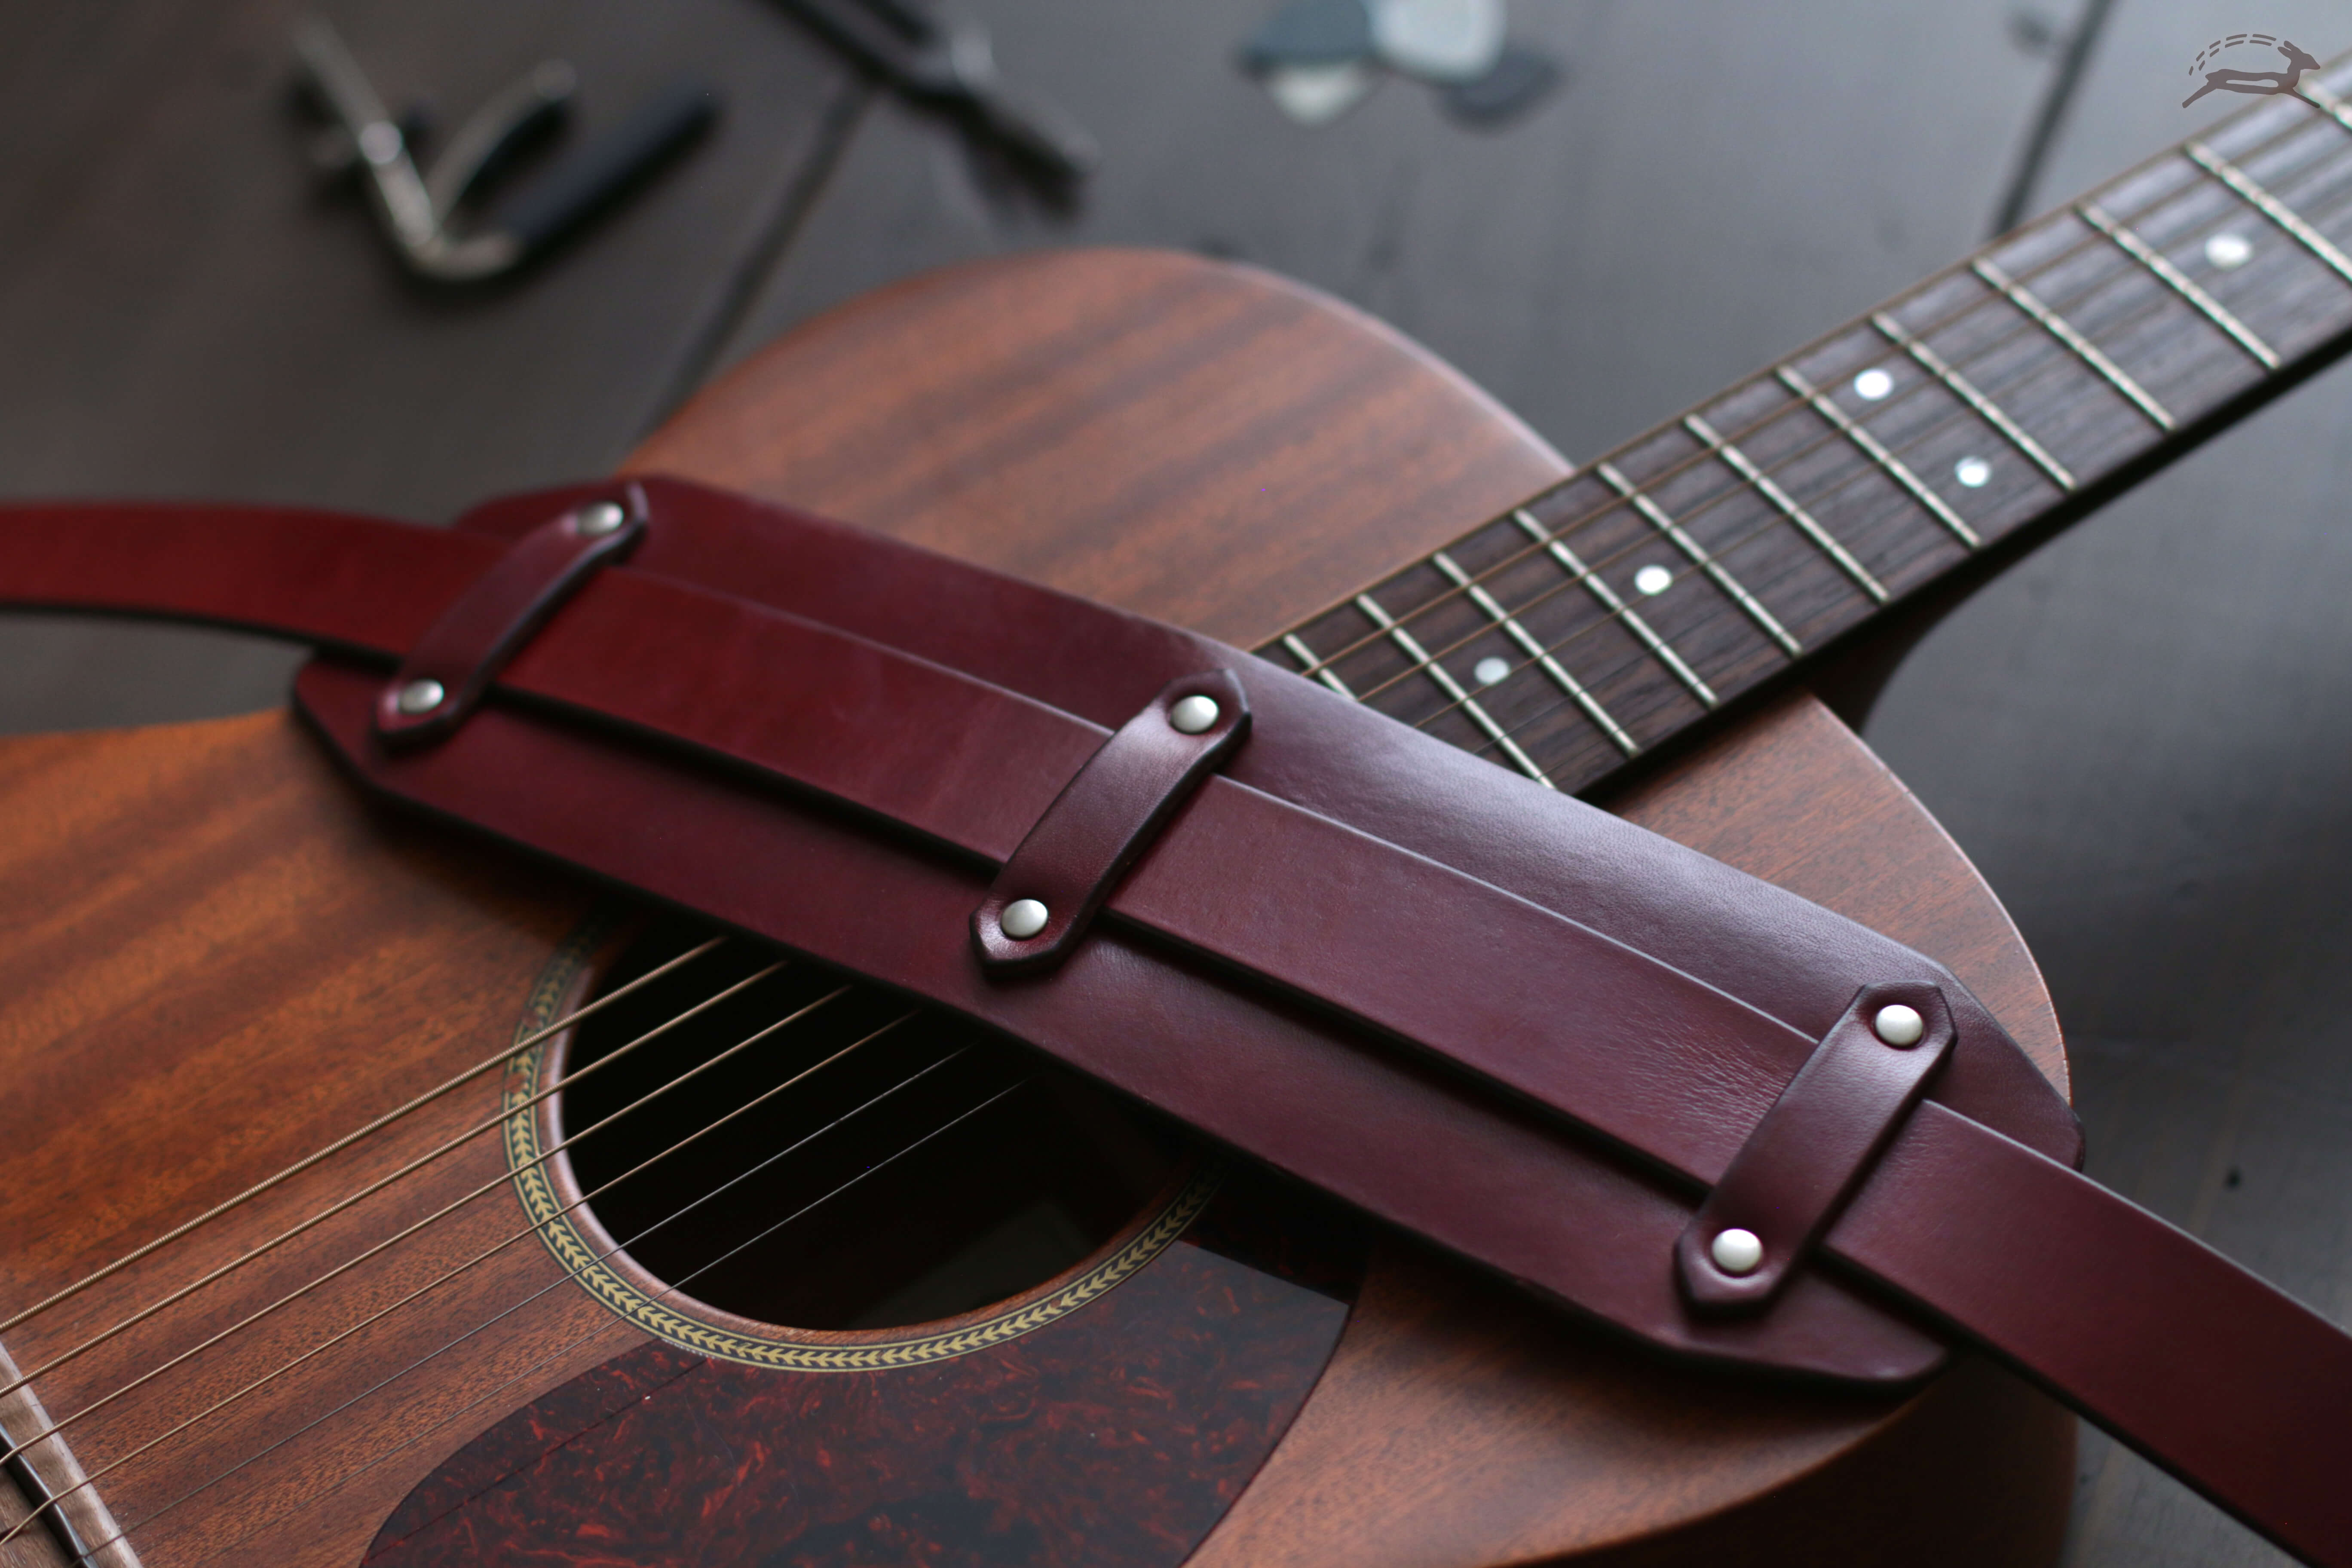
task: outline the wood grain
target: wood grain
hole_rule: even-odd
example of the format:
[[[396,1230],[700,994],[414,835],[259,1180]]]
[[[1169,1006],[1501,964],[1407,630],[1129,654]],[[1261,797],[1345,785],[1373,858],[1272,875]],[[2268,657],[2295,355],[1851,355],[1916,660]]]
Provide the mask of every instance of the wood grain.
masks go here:
[[[583,895],[505,856],[372,814],[284,712],[201,724],[11,741],[0,749],[0,931],[13,960],[0,978],[0,1069],[11,1089],[0,1101],[0,1317],[14,1314],[429,1086],[503,1047],[539,967],[583,910]],[[499,1113],[496,1072],[6,1333],[8,1343],[150,1567],[232,1559],[350,1568],[399,1497],[482,1422],[640,1338],[578,1291],[551,1289],[470,1338],[462,1331],[563,1276],[535,1240],[507,1247],[329,1352],[295,1364],[303,1352],[516,1233],[520,1221],[496,1137],[477,1137],[400,1184],[84,1354],[74,1348],[357,1189]],[[333,1279],[204,1354],[106,1404],[116,1391],[487,1182],[490,1189],[419,1238]],[[294,1368],[206,1416],[198,1414],[287,1365]],[[429,1354],[429,1375],[385,1378]]]
[[[1215,361],[1164,320],[1170,298],[1267,294],[1264,273],[1176,256],[1086,251],[1004,260],[915,280],[811,323],[739,369],[676,422],[632,456],[634,469],[679,471],[861,523],[1174,620],[1222,606],[1202,628],[1244,641],[1273,635],[1300,596],[1326,602],[1507,506],[1567,466],[1514,427],[1503,468],[1453,488],[1454,468],[1320,464],[1252,506],[1255,531],[1208,526],[1237,490],[1203,443],[1241,431],[1247,465],[1265,432],[1331,417],[1308,356],[1325,354],[1357,375],[1381,347],[1416,395],[1351,406],[1350,445],[1383,454],[1484,420],[1490,405],[1389,334],[1365,341],[1356,314],[1289,287],[1286,310],[1253,318],[1243,301],[1213,313]],[[1494,1288],[1459,1270],[1394,1255],[1377,1270],[1318,1396],[1196,1563],[1488,1564],[1637,1549],[1662,1561],[1810,1561],[1816,1539],[1850,1541],[1862,1562],[2047,1562],[2059,1547],[2070,1487],[2073,1420],[1990,1368],[1953,1374],[1907,1403],[1823,1402],[1688,1374],[1555,1318],[1497,1306]],[[1948,958],[2062,1083],[2057,1028],[2030,960],[1992,895],[1914,800],[1827,711],[1801,695],[1622,803],[1630,815]],[[1064,395],[1051,426],[1027,426],[1007,458],[944,430],[940,384],[1003,392],[1043,378]],[[1207,379],[1247,394],[1247,417],[1190,424],[1187,390]],[[1293,537],[1331,519],[1338,543],[1311,558],[1355,577],[1314,583]],[[1859,1490],[1883,1530],[1822,1536]],[[850,343],[865,363],[922,365],[912,377],[842,377]],[[1913,1442],[1970,1463],[1912,1466],[1891,1458]],[[1126,529],[1160,516],[1173,524],[1139,552]],[[1178,455],[1136,454],[1133,443],[1163,429]],[[1016,308],[1037,300],[1037,331],[1023,331]],[[1410,517],[1387,504],[1399,487],[1415,494]],[[1008,475],[1047,476],[1033,495]],[[1098,509],[1115,495],[1120,528]],[[1150,308],[1122,314],[1122,293]]]
[[[1302,618],[1348,591],[1560,476],[1564,467],[1524,426],[1450,369],[1380,323],[1271,274],[1157,252],[1080,251],[984,264],[901,283],[809,323],[782,350],[725,376],[629,457],[629,468],[697,476],[800,504],[1244,643]]]

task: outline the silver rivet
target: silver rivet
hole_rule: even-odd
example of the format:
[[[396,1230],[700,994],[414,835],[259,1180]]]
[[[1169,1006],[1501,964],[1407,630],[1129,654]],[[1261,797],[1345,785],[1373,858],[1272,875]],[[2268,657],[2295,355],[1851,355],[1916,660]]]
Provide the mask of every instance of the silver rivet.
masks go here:
[[[1479,660],[1474,668],[1474,677],[1484,686],[1493,686],[1507,679],[1510,672],[1510,665],[1502,658],[1491,656]]]
[[[1918,1043],[1924,1034],[1924,1019],[1917,1010],[1903,1004],[1892,1004],[1881,1008],[1874,1017],[1873,1030],[1882,1041],[1889,1046],[1906,1048]]]
[[[1876,401],[1884,398],[1893,390],[1894,381],[1890,374],[1884,369],[1874,367],[1863,371],[1854,377],[1852,385],[1856,395],[1867,401]]]
[[[442,704],[446,694],[442,683],[429,678],[420,678],[404,684],[396,694],[395,706],[402,714],[417,716],[428,713]]]
[[[1759,1237],[1745,1228],[1730,1227],[1717,1233],[1709,1247],[1710,1255],[1717,1267],[1727,1274],[1740,1276],[1749,1274],[1760,1265],[1764,1255],[1763,1244]]]
[[[580,537],[592,538],[603,537],[617,531],[628,521],[625,509],[610,500],[589,503],[578,510],[574,518],[573,530]]]
[[[1651,563],[1643,567],[1635,574],[1633,581],[1637,590],[1646,595],[1654,596],[1666,591],[1673,584],[1674,574],[1671,569],[1662,564]]]
[[[1170,721],[1174,729],[1182,733],[1195,735],[1204,732],[1216,723],[1220,715],[1219,706],[1213,699],[1198,694],[1183,698],[1174,704],[1170,710]],[[1039,921],[1043,921],[1042,905]]]
[[[1961,458],[1955,464],[1954,476],[1961,485],[1969,488],[1980,488],[1989,482],[1992,471],[1990,464],[1981,457],[1969,456]]]
[[[1005,935],[1014,940],[1025,941],[1036,935],[1045,928],[1049,913],[1046,905],[1035,899],[1022,899],[1010,903],[1003,910],[1000,922]]]
[[[2207,260],[2218,268],[2233,269],[2242,265],[2252,258],[2252,246],[2247,239],[2237,234],[2225,232],[2211,236],[2205,241],[2204,253]]]

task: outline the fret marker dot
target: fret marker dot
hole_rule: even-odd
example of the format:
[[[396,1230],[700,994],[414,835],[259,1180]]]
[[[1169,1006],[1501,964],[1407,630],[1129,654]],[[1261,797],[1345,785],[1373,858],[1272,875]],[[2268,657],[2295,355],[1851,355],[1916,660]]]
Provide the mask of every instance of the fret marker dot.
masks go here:
[[[1859,373],[1853,379],[1852,385],[1856,395],[1865,400],[1875,401],[1885,397],[1893,390],[1894,381],[1890,374],[1882,369],[1874,367]]]
[[[1969,488],[1980,488],[1989,482],[1991,476],[1991,465],[1981,457],[1969,456],[1961,458],[1955,464],[1954,474],[1958,483]]]
[[[1013,901],[1005,907],[999,921],[1005,935],[1015,940],[1027,940],[1035,936],[1045,928],[1048,918],[1048,909],[1042,901],[1033,899],[1024,899]]]
[[[2251,258],[2252,247],[2250,242],[2242,236],[2232,233],[2221,233],[2210,237],[2204,244],[2205,258],[2214,267],[2223,269],[2233,269],[2244,264]]]
[[[1653,563],[1643,567],[1634,574],[1634,587],[1645,595],[1654,596],[1666,591],[1673,584],[1674,574],[1670,569],[1661,564]]]
[[[1493,686],[1504,680],[1510,672],[1510,667],[1506,660],[1498,657],[1488,657],[1478,661],[1474,669],[1475,678],[1484,686]]]

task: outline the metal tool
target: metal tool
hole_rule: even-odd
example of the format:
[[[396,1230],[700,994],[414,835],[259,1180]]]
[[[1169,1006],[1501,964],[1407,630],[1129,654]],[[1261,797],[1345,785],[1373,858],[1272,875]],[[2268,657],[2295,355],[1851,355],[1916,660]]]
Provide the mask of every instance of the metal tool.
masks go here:
[[[565,61],[549,60],[494,95],[466,121],[428,170],[420,172],[412,151],[416,131],[395,121],[332,26],[320,17],[299,22],[293,37],[303,85],[337,126],[316,155],[324,167],[359,173],[371,203],[402,262],[420,277],[444,282],[477,281],[512,270],[705,129],[716,112],[716,96],[699,83],[679,83],[642,104],[621,123],[568,156],[477,228],[461,234],[452,228],[456,210],[515,150],[562,115],[576,88],[576,74]]]
[[[835,47],[906,95],[961,112],[973,121],[981,131],[1056,179],[1072,182],[1086,175],[1099,161],[1098,148],[1090,135],[1072,119],[1049,104],[1010,89],[998,75],[987,30],[971,17],[938,17],[908,0],[779,0],[782,5]]]

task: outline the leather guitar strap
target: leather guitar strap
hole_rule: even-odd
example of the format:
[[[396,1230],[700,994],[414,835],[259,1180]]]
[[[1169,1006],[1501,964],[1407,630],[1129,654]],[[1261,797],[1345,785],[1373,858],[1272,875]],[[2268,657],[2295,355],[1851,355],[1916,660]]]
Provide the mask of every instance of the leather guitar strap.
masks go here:
[[[1225,1142],[1566,1302],[1682,1352],[1872,1383],[1925,1376],[1954,1334],[1987,1346],[2292,1552],[2352,1568],[2352,1338],[2189,1237],[2078,1175],[2073,1117],[1984,1007],[1943,967],[1824,910],[1470,757],[1233,648],[887,541],[681,482],[646,479],[507,499],[441,531],[317,511],[149,505],[0,508],[0,603],[190,618],[304,639],[324,650],[298,680],[298,700],[339,756],[371,788],[935,1000],[1012,1033]],[[1025,966],[999,872],[1010,863],[1091,886],[1090,927],[1058,893],[1048,962]],[[1744,1293],[1686,1241],[1700,1209],[1754,1217],[1768,1259]],[[1888,998],[1926,1019],[1919,1057],[1881,1052],[1866,1020]],[[1196,754],[1169,737],[1186,681],[1225,697]],[[592,545],[587,517],[627,537]]]

